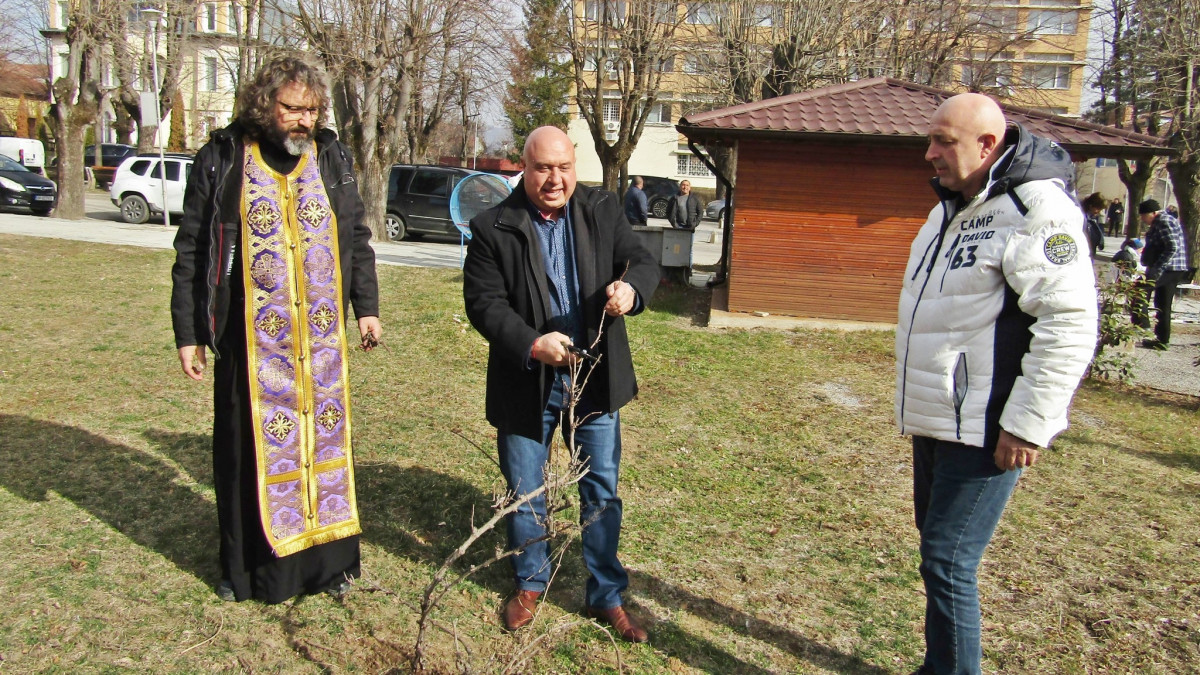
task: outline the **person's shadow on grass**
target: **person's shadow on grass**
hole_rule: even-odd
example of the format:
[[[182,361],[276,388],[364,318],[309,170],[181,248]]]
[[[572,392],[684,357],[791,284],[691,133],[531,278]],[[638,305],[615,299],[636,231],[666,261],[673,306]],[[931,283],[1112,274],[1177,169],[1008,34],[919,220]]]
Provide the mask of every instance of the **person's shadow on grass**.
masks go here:
[[[82,429],[18,415],[0,414],[0,486],[28,501],[46,501],[55,493],[112,527],[138,545],[158,552],[181,569],[213,585],[219,578],[216,512],[214,503],[188,474],[197,458],[188,456],[184,471],[144,451],[122,445]]]
[[[807,637],[706,597],[699,596],[686,589],[664,581],[652,575],[637,573],[632,584],[638,592],[675,611],[684,610],[714,624],[724,625],[732,631],[771,645],[815,666],[843,673],[886,674],[888,670],[868,663],[860,658],[837,650]],[[674,642],[680,642],[681,648],[667,652],[696,668],[713,672],[759,672],[760,668],[728,663],[730,656],[722,651],[713,651],[710,643],[699,640],[670,625],[660,624],[655,631]]]

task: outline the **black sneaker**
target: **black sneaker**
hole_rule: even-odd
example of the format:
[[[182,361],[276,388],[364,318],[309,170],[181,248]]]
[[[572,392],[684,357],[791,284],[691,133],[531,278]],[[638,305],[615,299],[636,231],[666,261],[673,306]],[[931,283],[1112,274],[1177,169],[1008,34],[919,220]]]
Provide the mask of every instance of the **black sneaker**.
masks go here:
[[[1161,351],[1168,351],[1168,344],[1155,340],[1150,340],[1149,339],[1141,341],[1141,347]]]
[[[216,593],[219,599],[226,602],[236,602],[236,596],[230,580],[222,580],[218,585],[216,589]]]

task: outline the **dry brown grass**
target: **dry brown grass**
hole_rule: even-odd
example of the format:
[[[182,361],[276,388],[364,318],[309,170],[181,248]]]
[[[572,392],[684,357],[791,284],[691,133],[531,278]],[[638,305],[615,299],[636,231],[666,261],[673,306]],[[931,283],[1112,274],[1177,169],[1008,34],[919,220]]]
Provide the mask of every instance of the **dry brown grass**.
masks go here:
[[[459,276],[453,272],[381,267],[386,351],[352,356],[366,580],[342,603],[321,595],[278,606],[220,603],[211,592],[217,570],[210,460],[210,392],[178,375],[168,318],[169,252],[0,236],[0,592],[0,666],[15,671],[376,672],[405,667],[415,633],[415,604],[434,569],[465,535],[472,510],[484,512],[501,480],[492,462],[453,435],[456,428],[490,448],[492,432],[482,417],[485,345],[462,318]],[[624,411],[623,495],[627,512],[621,553],[632,575],[630,599],[651,621],[651,644],[619,647],[632,672],[907,672],[919,661],[923,604],[911,516],[909,450],[891,422],[892,336],[880,333],[709,331],[694,326],[703,294],[671,288],[654,299],[653,311],[630,321],[642,395]],[[986,666],[992,672],[1173,673],[1193,671],[1200,660],[1200,432],[1196,399],[1088,383],[1076,398],[1072,427],[1021,481],[982,570]],[[469,648],[477,671],[488,672],[519,649],[518,639],[502,633],[495,610],[509,587],[506,571],[497,567],[451,594],[436,618]],[[575,627],[555,633],[528,668],[535,672],[613,672],[617,663],[607,638],[593,627]],[[583,569],[577,548],[569,552],[539,630],[570,623],[582,606]],[[432,654],[440,669],[454,669],[454,642],[442,632]],[[498,532],[479,551],[485,557],[503,540]]]

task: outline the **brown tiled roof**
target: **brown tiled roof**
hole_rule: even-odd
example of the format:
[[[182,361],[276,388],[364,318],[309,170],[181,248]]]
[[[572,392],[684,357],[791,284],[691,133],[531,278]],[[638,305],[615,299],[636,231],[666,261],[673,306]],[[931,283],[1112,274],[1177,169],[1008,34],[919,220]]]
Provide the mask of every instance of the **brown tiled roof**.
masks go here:
[[[690,139],[700,141],[744,137],[773,138],[788,140],[819,137],[823,141],[844,141],[906,144],[925,143],[927,122],[941,103],[956,93],[889,78],[876,78],[831,86],[791,95],[685,116],[676,128]],[[1155,137],[1015,106],[1001,104],[1008,119],[1020,123],[1035,134],[1055,140],[1076,157],[1142,157],[1169,152],[1163,141]]]
[[[0,97],[17,98],[22,94],[31,100],[49,100],[49,89],[46,79],[48,75],[48,68],[44,65],[16,63],[0,60]]]

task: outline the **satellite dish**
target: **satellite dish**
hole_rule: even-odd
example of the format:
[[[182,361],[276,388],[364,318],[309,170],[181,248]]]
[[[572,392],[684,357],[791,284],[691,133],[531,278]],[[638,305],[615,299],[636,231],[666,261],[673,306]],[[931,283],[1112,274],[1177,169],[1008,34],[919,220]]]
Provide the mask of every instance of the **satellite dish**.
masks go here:
[[[470,239],[469,221],[477,215],[500,203],[509,195],[512,189],[507,180],[499,175],[484,173],[474,173],[458,182],[451,195],[449,206],[453,223],[460,231],[463,237]]]

